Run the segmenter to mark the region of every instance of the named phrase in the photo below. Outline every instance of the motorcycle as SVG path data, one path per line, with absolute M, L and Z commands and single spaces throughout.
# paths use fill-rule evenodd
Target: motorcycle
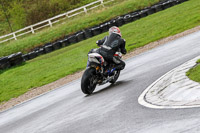
M 120 74 L 120 70 L 115 70 L 115 65 L 114 63 L 108 64 L 100 54 L 96 53 L 92 53 L 88 54 L 88 61 L 87 68 L 83 74 L 81 81 L 81 89 L 83 93 L 88 95 L 92 94 L 95 89 L 97 85 L 101 85 L 105 84 L 109 82 L 109 83 L 114 84 L 117 80 Z M 116 56 L 118 58 L 122 59 L 122 54 L 121 52 L 117 52 L 113 55 Z

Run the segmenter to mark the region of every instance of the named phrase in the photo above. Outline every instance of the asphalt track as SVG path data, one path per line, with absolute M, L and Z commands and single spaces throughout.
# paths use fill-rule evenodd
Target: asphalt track
M 197 32 L 170 42 L 146 52 L 132 58 L 126 60 L 127 65 L 125 69 L 121 74 L 117 83 L 111 86 L 107 84 L 103 86 L 98 86 L 93 95 L 89 96 L 85 96 L 80 89 L 80 79 L 72 82 L 60 88 L 23 103 L 4 112 L 0 113 L 0 132 L 3 133 L 157 133 L 157 132 L 161 133 L 182 132 L 180 133 L 192 132 L 190 133 L 200 132 L 200 108 L 182 109 L 153 109 L 142 106 L 138 102 L 138 98 L 143 91 L 152 83 L 157 79 L 172 69 L 193 58 L 200 55 L 200 32 Z

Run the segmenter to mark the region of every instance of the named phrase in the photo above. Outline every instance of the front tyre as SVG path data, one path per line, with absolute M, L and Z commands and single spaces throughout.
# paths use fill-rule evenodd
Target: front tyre
M 95 68 L 90 68 L 86 69 L 86 70 L 83 75 L 81 81 L 81 89 L 84 94 L 88 94 L 88 95 L 92 94 L 96 87 L 96 81 L 95 83 L 96 78 L 95 74 L 96 72 Z
M 109 82 L 112 84 L 114 84 L 117 80 L 118 79 L 120 74 L 120 70 L 116 71 L 115 71 L 113 79 Z

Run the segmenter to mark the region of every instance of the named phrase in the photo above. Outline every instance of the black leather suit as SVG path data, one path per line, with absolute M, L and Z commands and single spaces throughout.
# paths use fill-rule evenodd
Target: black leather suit
M 117 64 L 116 69 L 116 70 L 120 70 L 124 69 L 125 65 L 125 62 L 120 59 L 115 57 L 114 54 L 118 51 L 119 51 L 123 54 L 126 54 L 125 43 L 126 43 L 124 39 L 122 39 L 120 35 L 113 33 L 108 36 L 104 37 L 102 40 L 98 40 L 97 42 L 98 46 L 100 46 L 99 50 L 98 51 L 99 55 L 100 53 L 108 63 L 113 62 L 116 64 Z

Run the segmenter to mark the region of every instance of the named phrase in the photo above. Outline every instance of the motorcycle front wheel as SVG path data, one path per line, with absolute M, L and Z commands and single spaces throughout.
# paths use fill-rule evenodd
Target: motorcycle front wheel
M 92 94 L 96 87 L 95 78 L 96 78 L 95 74 L 96 72 L 95 68 L 91 68 L 93 67 L 86 69 L 82 77 L 81 82 L 81 89 L 84 94 L 88 94 L 88 95 Z

